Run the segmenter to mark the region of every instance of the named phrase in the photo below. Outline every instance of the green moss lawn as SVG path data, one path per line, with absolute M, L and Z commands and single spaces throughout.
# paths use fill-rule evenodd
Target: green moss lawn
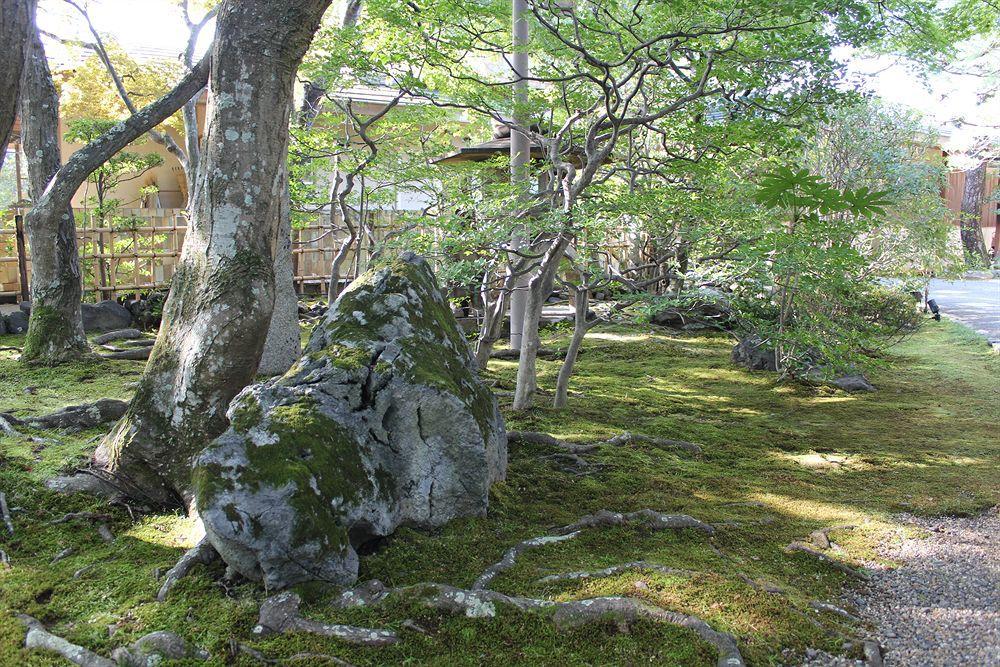
M 629 431 L 700 443 L 704 457 L 644 445 L 600 448 L 584 470 L 570 469 L 542 445 L 512 448 L 507 482 L 494 488 L 489 518 L 458 521 L 431 535 L 403 529 L 362 562 L 362 576 L 399 586 L 429 580 L 466 587 L 510 545 L 600 509 L 626 511 L 644 508 L 691 514 L 720 528 L 712 541 L 697 531 L 644 532 L 631 527 L 589 530 L 574 540 L 526 552 L 514 568 L 493 581 L 497 591 L 560 599 L 623 593 L 695 615 L 736 636 L 750 665 L 793 664 L 808 646 L 839 652 L 844 639 L 862 632 L 832 614 L 810 610 L 810 600 L 835 600 L 849 582 L 842 573 L 805 555 L 784 553 L 783 546 L 820 528 L 848 524 L 857 528 L 830 533 L 843 550 L 832 555 L 852 565 L 874 557 L 873 544 L 903 528 L 893 517 L 900 512 L 972 515 L 1000 501 L 1000 414 L 1000 359 L 982 342 L 954 324 L 928 322 L 919 333 L 892 350 L 872 379 L 879 392 L 855 396 L 836 390 L 775 383 L 773 374 L 747 372 L 729 364 L 730 338 L 717 334 L 677 334 L 641 326 L 598 328 L 588 337 L 565 412 L 541 406 L 527 415 L 507 415 L 509 429 L 545 431 L 569 440 L 592 441 Z M 103 432 L 94 430 L 72 435 L 44 431 L 0 439 L 0 486 L 13 510 L 15 536 L 0 535 L 12 567 L 0 569 L 0 665 L 55 665 L 58 657 L 22 649 L 24 630 L 12 615 L 20 611 L 38 617 L 54 632 L 105 655 L 151 630 L 171 629 L 211 651 L 213 664 L 258 664 L 231 649 L 239 641 L 278 661 L 302 652 L 331 654 L 356 665 L 715 664 L 712 649 L 685 630 L 642 622 L 621 633 L 613 624 L 562 633 L 537 616 L 503 611 L 496 619 L 470 619 L 399 606 L 336 613 L 324 605 L 333 592 L 316 586 L 301 588 L 311 618 L 393 628 L 404 640 L 386 648 L 358 648 L 309 636 L 256 637 L 251 633 L 264 592 L 252 583 L 223 584 L 221 565 L 200 568 L 176 587 L 165 604 L 153 601 L 163 572 L 192 544 L 193 522 L 179 515 L 142 515 L 123 506 L 106 507 L 87 497 L 60 497 L 43 489 L 42 479 L 83 463 Z M 142 362 L 95 362 L 57 369 L 23 368 L 9 352 L 0 352 L 0 410 L 26 415 L 103 397 L 128 397 Z M 694 571 L 690 577 L 634 571 L 603 579 L 540 585 L 538 579 L 548 574 L 605 567 L 638 559 Z M 107 511 L 115 540 L 106 544 L 88 522 L 50 523 L 69 511 Z M 492 362 L 488 374 L 508 406 L 515 370 L 513 362 Z M 541 387 L 552 390 L 559 363 L 541 360 Z M 0 346 L 19 345 L 22 339 L 3 336 Z M 559 345 L 561 334 L 551 333 L 546 345 Z M 73 552 L 53 564 L 53 557 L 68 548 Z

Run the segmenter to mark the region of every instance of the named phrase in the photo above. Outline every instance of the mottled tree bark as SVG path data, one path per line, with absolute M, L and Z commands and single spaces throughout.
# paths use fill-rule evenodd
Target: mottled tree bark
M 6 154 L 6 149 L 15 121 L 23 68 L 30 42 L 32 31 L 32 18 L 34 11 L 34 0 L 0 0 L 0 44 L 3 50 L 0 54 L 0 117 L 0 168 L 2 168 Z
M 558 266 L 569 243 L 569 237 L 561 234 L 552 240 L 535 273 L 528 283 L 518 370 L 512 409 L 519 411 L 530 409 L 534 395 L 537 390 L 537 357 L 540 346 L 539 328 L 543 307 L 551 291 Z
M 83 329 L 80 304 L 82 294 L 81 277 L 77 249 L 75 223 L 71 206 L 67 200 L 60 208 L 51 207 L 29 213 L 26 226 L 32 254 L 32 269 L 30 289 L 32 306 L 29 328 L 21 358 L 23 362 L 54 364 L 78 358 L 90 351 Z M 22 143 L 27 156 L 29 193 L 34 201 L 40 199 L 49 182 L 61 167 L 60 143 L 58 135 L 59 111 L 59 98 L 52 79 L 42 43 L 34 29 L 22 77 L 21 128 Z
M 573 287 L 575 294 L 575 317 L 573 334 L 557 379 L 553 408 L 565 408 L 568 401 L 568 386 L 581 347 L 587 333 L 598 321 L 587 322 L 590 300 L 588 284 L 584 283 Z
M 298 297 L 295 289 L 290 232 L 291 232 L 291 207 L 287 165 L 282 168 L 281 198 L 278 208 L 277 235 L 274 254 L 274 267 L 275 285 L 273 310 L 258 370 L 261 375 L 279 375 L 285 373 L 301 355 L 301 341 L 298 316 Z
M 960 235 L 967 264 L 972 267 L 980 267 L 988 264 L 989 258 L 984 239 L 981 222 L 986 171 L 988 160 L 983 160 L 978 166 L 965 172 L 966 177 L 960 215 Z
M 95 454 L 95 464 L 126 493 L 160 506 L 187 504 L 190 499 L 190 461 L 205 445 L 227 427 L 225 412 L 234 395 L 252 380 L 259 362 L 274 303 L 273 255 L 283 191 L 283 167 L 287 152 L 289 111 L 295 72 L 330 0 L 225 0 L 218 14 L 210 80 L 211 110 L 189 229 L 165 309 L 159 337 L 129 410 Z

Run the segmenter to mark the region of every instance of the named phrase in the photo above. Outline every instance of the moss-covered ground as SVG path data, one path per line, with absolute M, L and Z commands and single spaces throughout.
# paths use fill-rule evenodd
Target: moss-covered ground
M 704 458 L 646 445 L 602 448 L 589 456 L 590 469 L 569 471 L 542 446 L 513 447 L 507 481 L 495 488 L 488 518 L 458 521 L 430 535 L 404 529 L 363 560 L 362 576 L 400 585 L 432 580 L 466 587 L 511 544 L 600 509 L 624 511 L 646 508 L 686 513 L 721 526 L 713 544 L 695 530 L 648 533 L 630 527 L 589 530 L 574 540 L 529 551 L 493 584 L 500 591 L 561 599 L 623 593 L 696 615 L 735 635 L 749 664 L 793 664 L 808 646 L 838 652 L 845 637 L 863 632 L 830 614 L 809 609 L 810 600 L 835 600 L 849 581 L 839 572 L 802 554 L 787 554 L 782 546 L 819 528 L 852 523 L 857 529 L 832 532 L 841 549 L 833 557 L 855 564 L 873 557 L 876 541 L 903 529 L 894 517 L 900 512 L 970 514 L 1000 502 L 1000 445 L 997 432 L 1000 360 L 986 345 L 953 324 L 931 322 L 892 352 L 872 378 L 881 391 L 865 395 L 776 383 L 773 374 L 747 372 L 729 364 L 730 339 L 718 334 L 676 334 L 647 327 L 600 327 L 588 336 L 565 412 L 542 406 L 525 415 L 508 415 L 509 428 L 545 431 L 569 440 L 594 441 L 626 430 L 701 443 Z M 232 655 L 232 642 L 242 642 L 277 660 L 302 652 L 331 654 L 357 665 L 609 664 L 714 665 L 713 651 L 688 631 L 641 622 L 622 634 L 614 624 L 562 632 L 537 616 L 506 612 L 494 619 L 468 619 L 402 606 L 334 613 L 324 605 L 332 592 L 314 586 L 301 589 L 309 617 L 396 629 L 404 641 L 386 648 L 358 648 L 309 636 L 256 637 L 251 633 L 264 592 L 252 583 L 221 584 L 222 566 L 200 567 L 174 589 L 166 603 L 155 603 L 156 573 L 170 567 L 192 540 L 193 522 L 179 515 L 140 515 L 84 497 L 61 497 L 44 490 L 42 479 L 85 460 L 101 430 L 70 435 L 43 431 L 0 439 L 0 486 L 13 510 L 16 534 L 0 536 L 12 567 L 0 570 L 0 665 L 60 665 L 56 656 L 22 649 L 24 631 L 12 613 L 34 614 L 56 633 L 104 654 L 152 630 L 171 629 L 211 651 L 213 664 L 256 664 L 248 655 Z M 0 352 L 0 410 L 29 415 L 103 397 L 127 397 L 143 365 L 139 362 L 93 362 L 54 369 L 21 367 L 8 352 Z M 598 568 L 640 559 L 697 572 L 692 577 L 629 572 L 611 578 L 555 584 L 536 583 L 546 574 Z M 113 542 L 106 544 L 88 522 L 50 523 L 67 512 L 89 510 L 112 513 Z M 514 363 L 492 362 L 488 374 L 503 397 L 513 388 Z M 541 388 L 551 390 L 559 363 L 540 361 Z M 745 580 L 779 586 L 785 594 L 766 593 Z M 0 337 L 0 346 L 20 343 L 15 337 Z M 54 556 L 67 548 L 73 553 L 52 564 Z M 545 344 L 560 345 L 555 332 Z

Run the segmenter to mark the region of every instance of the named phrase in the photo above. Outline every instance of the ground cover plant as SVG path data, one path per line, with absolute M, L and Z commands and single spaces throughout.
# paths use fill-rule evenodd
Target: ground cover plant
M 552 445 L 514 443 L 507 481 L 493 488 L 489 517 L 457 521 L 431 534 L 403 529 L 362 557 L 360 581 L 376 578 L 393 587 L 432 581 L 466 588 L 510 546 L 603 509 L 624 512 L 644 509 L 687 514 L 716 526 L 712 536 L 693 530 L 649 531 L 634 525 L 591 528 L 574 539 L 526 551 L 490 587 L 500 592 L 562 601 L 601 595 L 626 595 L 702 618 L 716 629 L 734 634 L 749 665 L 793 663 L 810 647 L 841 653 L 847 639 L 865 634 L 863 628 L 835 614 L 810 607 L 813 602 L 839 603 L 839 596 L 856 578 L 803 552 L 786 552 L 785 546 L 823 528 L 841 549 L 827 552 L 835 561 L 856 567 L 875 557 L 874 542 L 902 529 L 897 513 L 974 515 L 1000 501 L 996 480 L 1000 462 L 994 429 L 996 383 L 1000 360 L 980 340 L 955 324 L 928 322 L 913 337 L 890 350 L 871 378 L 880 391 L 867 395 L 778 381 L 776 374 L 743 370 L 730 363 L 731 338 L 719 333 L 679 333 L 646 325 L 599 325 L 586 339 L 567 408 L 506 415 L 511 430 L 542 431 L 571 442 L 599 442 L 627 431 L 698 443 L 702 454 L 640 441 L 599 447 L 574 461 Z M 308 664 L 318 653 L 356 664 L 711 664 L 715 651 L 689 630 L 648 621 L 567 630 L 535 614 L 500 610 L 496 617 L 474 618 L 431 611 L 403 600 L 363 609 L 335 610 L 329 606 L 337 591 L 313 584 L 297 588 L 307 618 L 395 630 L 402 640 L 390 646 L 361 648 L 305 634 L 257 635 L 253 631 L 265 592 L 258 585 L 224 578 L 222 565 L 199 566 L 161 602 L 154 601 L 162 575 L 193 542 L 194 522 L 180 513 L 144 514 L 137 507 L 109 506 L 84 495 L 60 496 L 44 489 L 41 481 L 84 462 L 103 430 L 94 429 L 74 434 L 29 430 L 0 439 L 0 490 L 6 493 L 15 532 L 0 539 L 10 566 L 0 566 L 0 664 L 60 665 L 55 655 L 23 649 L 24 628 L 13 615 L 24 612 L 40 619 L 50 630 L 103 655 L 153 630 L 171 630 L 211 652 L 210 664 L 260 664 L 259 656 Z M 8 350 L 0 360 L 0 403 L 17 417 L 104 397 L 128 398 L 142 369 L 141 361 L 79 362 L 56 369 L 20 366 Z M 517 362 L 494 360 L 486 374 L 507 410 Z M 540 582 L 546 576 L 606 568 L 637 561 L 648 564 L 604 577 Z M 539 360 L 541 392 L 552 391 L 561 360 Z M 545 335 L 545 346 L 564 346 L 568 335 L 558 330 Z M 96 520 L 63 517 L 73 512 L 94 512 Z

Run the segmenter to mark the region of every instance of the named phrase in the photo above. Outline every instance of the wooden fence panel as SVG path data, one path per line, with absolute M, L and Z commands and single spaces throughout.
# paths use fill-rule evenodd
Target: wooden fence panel
M 120 212 L 120 217 L 137 223 L 133 225 L 103 226 L 84 211 L 77 211 L 78 222 L 77 233 L 84 292 L 100 294 L 106 299 L 169 286 L 182 249 L 187 226 L 186 214 L 181 209 L 128 209 Z M 339 218 L 335 218 L 332 225 L 328 214 L 321 214 L 314 222 L 292 230 L 292 248 L 296 287 L 301 292 L 327 292 L 332 260 L 344 237 Z M 0 298 L 19 299 L 22 285 L 18 270 L 19 256 L 13 216 L 0 220 Z M 366 238 L 361 241 L 361 257 L 356 257 L 355 248 L 348 253 L 340 271 L 348 280 L 366 269 L 372 242 Z M 377 243 L 398 224 L 392 212 L 376 211 L 368 222 Z M 30 280 L 30 247 L 20 255 L 24 258 Z

